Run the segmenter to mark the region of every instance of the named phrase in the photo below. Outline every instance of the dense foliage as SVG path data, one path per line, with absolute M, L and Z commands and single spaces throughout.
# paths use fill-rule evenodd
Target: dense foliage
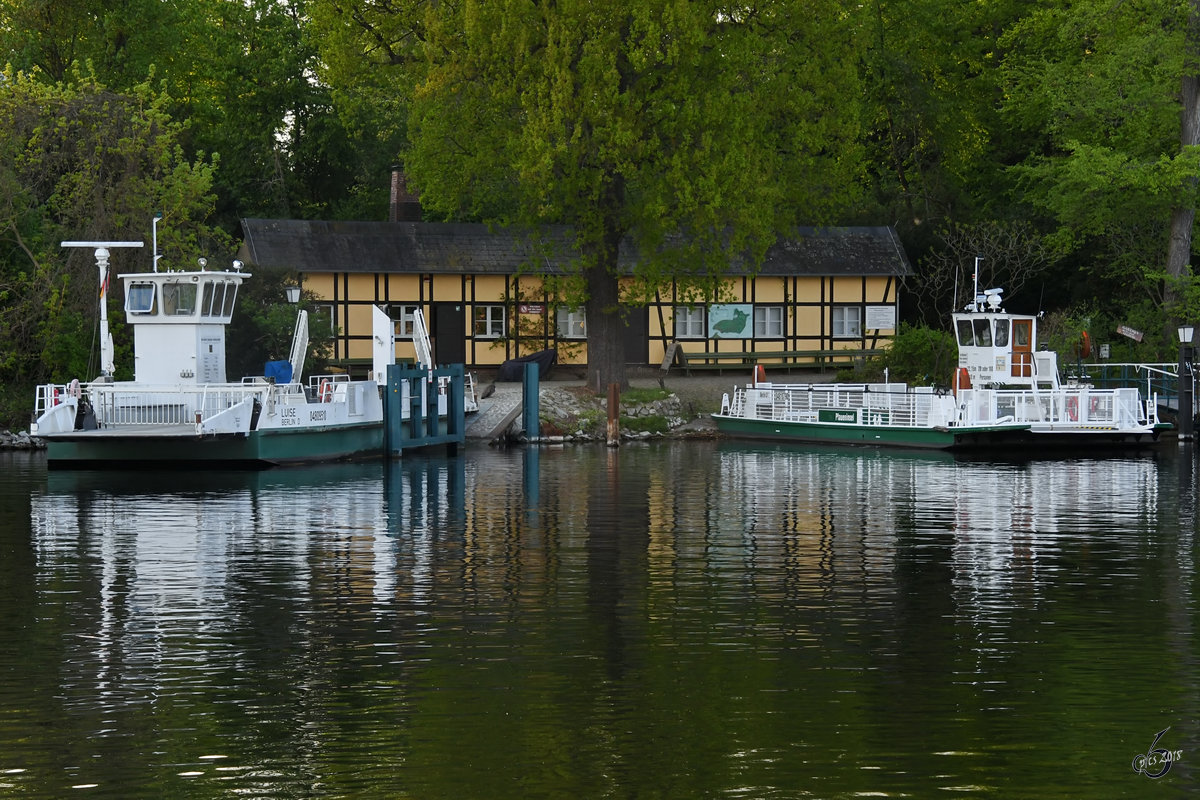
M 0 384 L 23 399 L 5 403 L 9 421 L 36 380 L 88 374 L 97 318 L 88 255 L 56 246 L 64 238 L 146 238 L 152 212 L 163 211 L 160 239 L 167 259 L 232 256 L 241 216 L 383 219 L 387 207 L 388 169 L 401 163 L 430 217 L 517 224 L 566 223 L 579 231 L 580 281 L 564 283 L 562 302 L 587 304 L 593 360 L 619 379 L 619 358 L 607 358 L 606 335 L 620 324 L 614 280 L 615 242 L 627 236 L 638 244 L 643 292 L 673 278 L 705 298 L 730 259 L 756 260 L 773 238 L 797 223 L 895 224 L 917 269 L 902 305 L 912 321 L 939 325 L 962 299 L 978 256 L 981 284 L 1005 286 L 1009 307 L 1091 324 L 1093 341 L 1111 340 L 1133 359 L 1170 358 L 1173 321 L 1200 317 L 1190 263 L 1200 154 L 1200 4 L 1194 0 L 1058 0 L 948 4 L 931 0 L 762 0 L 733 6 L 717 2 L 534 0 L 375 3 L 368 0 L 57 0 L 8 0 L 0 10 L 0 178 Z M 1136 347 L 1112 333 L 1118 323 L 1148 334 Z

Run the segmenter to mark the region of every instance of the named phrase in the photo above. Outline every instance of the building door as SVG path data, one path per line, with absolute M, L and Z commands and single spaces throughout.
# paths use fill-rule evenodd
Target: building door
M 644 307 L 626 309 L 626 325 L 623 337 L 625 362 L 628 365 L 646 365 L 648 361 L 648 309 Z
M 466 361 L 466 347 L 465 306 L 461 303 L 432 303 L 431 308 L 432 313 L 431 328 L 432 351 L 435 365 L 462 364 Z

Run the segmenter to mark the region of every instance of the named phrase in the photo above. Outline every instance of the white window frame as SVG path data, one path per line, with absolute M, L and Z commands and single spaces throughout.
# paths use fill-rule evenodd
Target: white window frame
M 863 334 L 863 310 L 861 305 L 833 305 L 831 309 L 831 336 L 836 339 L 861 339 Z
M 783 339 L 785 334 L 784 326 L 785 314 L 783 306 L 775 305 L 755 305 L 754 310 L 754 339 Z
M 314 314 L 324 313 L 328 313 L 330 333 L 335 335 L 337 331 L 335 308 L 334 304 L 330 303 L 319 303 L 312 306 Z
M 679 339 L 707 339 L 706 310 L 703 306 L 688 307 L 684 306 L 675 306 L 674 311 L 674 338 Z
M 472 328 L 474 337 L 478 339 L 498 339 L 503 337 L 505 330 L 505 309 L 504 305 L 488 304 L 478 304 L 474 306 L 472 318 Z M 476 315 L 483 311 L 482 319 Z
M 571 308 L 565 307 L 559 307 L 556 311 L 556 329 L 557 337 L 561 339 L 586 339 L 586 313 L 582 307 Z
M 390 304 L 388 308 L 389 316 L 394 322 L 394 334 L 397 339 L 413 339 L 415 332 L 415 324 L 414 320 L 416 311 L 420 308 L 419 304 Z

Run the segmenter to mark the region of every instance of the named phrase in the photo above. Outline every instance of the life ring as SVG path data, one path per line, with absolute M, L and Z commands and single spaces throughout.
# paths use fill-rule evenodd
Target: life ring
M 756 364 L 754 370 L 754 385 L 756 386 L 760 383 L 766 383 L 765 370 L 764 365 Z
M 1078 397 L 1071 396 L 1066 399 L 1066 412 L 1067 416 L 1070 421 L 1078 421 L 1079 405 Z
M 333 387 L 331 383 L 328 379 L 322 379 L 319 385 L 318 397 L 320 402 L 326 403 L 331 402 L 333 394 Z
M 953 393 L 957 397 L 959 391 L 972 388 L 968 369 L 964 367 L 960 367 L 955 371 L 952 386 Z
M 1079 345 L 1079 351 L 1081 359 L 1086 359 L 1090 357 L 1092 350 L 1089 334 L 1085 331 L 1082 330 Z
M 71 381 L 67 388 L 67 393 L 70 397 L 78 399 L 81 395 L 81 386 L 79 380 L 76 378 Z

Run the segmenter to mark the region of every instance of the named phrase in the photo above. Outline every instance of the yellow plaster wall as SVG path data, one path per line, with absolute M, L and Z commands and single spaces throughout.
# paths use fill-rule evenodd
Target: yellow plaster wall
M 785 302 L 788 298 L 784 279 L 776 277 L 759 277 L 754 281 L 753 295 L 754 301 L 760 304 L 780 304 Z

